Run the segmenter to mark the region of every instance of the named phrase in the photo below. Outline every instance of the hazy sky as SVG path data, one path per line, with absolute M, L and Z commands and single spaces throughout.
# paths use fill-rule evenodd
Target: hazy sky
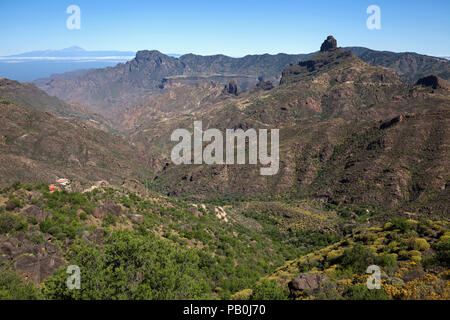
M 305 53 L 318 50 L 325 37 L 330 34 L 334 35 L 340 46 L 363 46 L 379 50 L 400 51 L 412 51 L 433 55 L 450 55 L 450 0 L 409 1 L 399 0 L 332 0 L 328 1 L 274 0 L 201 0 L 183 0 L 158 1 L 148 0 L 69 0 L 22 0 L 8 1 L 0 0 L 0 56 L 36 50 L 59 49 L 75 45 L 91 50 L 128 50 L 155 49 L 165 53 L 183 53 L 212 54 L 221 53 L 233 56 L 267 53 Z M 68 30 L 66 26 L 67 15 L 66 10 L 69 5 L 78 5 L 81 10 L 81 30 Z M 369 5 L 378 5 L 381 9 L 381 30 L 369 30 L 366 26 L 367 15 L 366 10 Z

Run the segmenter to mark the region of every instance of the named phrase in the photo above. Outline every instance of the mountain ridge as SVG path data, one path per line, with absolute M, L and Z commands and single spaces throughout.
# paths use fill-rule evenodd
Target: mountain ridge
M 91 70 L 77 77 L 75 73 L 66 77 L 54 77 L 36 80 L 35 84 L 48 93 L 64 100 L 75 101 L 107 116 L 111 113 L 108 109 L 117 109 L 129 107 L 152 95 L 164 91 L 164 80 L 172 76 L 198 76 L 197 82 L 205 81 L 210 74 L 224 74 L 224 79 L 216 78 L 215 81 L 224 85 L 228 83 L 229 78 L 225 78 L 225 74 L 235 74 L 238 86 L 243 90 L 253 87 L 262 79 L 277 83 L 280 79 L 281 72 L 287 65 L 312 57 L 315 53 L 294 55 L 283 54 L 273 55 L 250 55 L 240 58 L 233 58 L 222 55 L 202 56 L 187 54 L 177 58 L 167 56 L 156 50 L 144 50 L 138 52 L 133 60 L 126 63 L 103 69 Z M 444 59 L 406 53 L 402 54 L 377 52 L 366 48 L 353 47 L 357 55 L 361 55 L 362 59 L 376 65 L 381 65 L 393 68 L 402 78 L 410 83 L 415 83 L 418 79 L 431 74 L 435 74 L 445 79 L 450 79 L 450 62 Z M 405 62 L 412 60 L 417 62 L 412 63 L 413 67 L 405 67 Z M 376 55 L 382 55 L 379 59 Z

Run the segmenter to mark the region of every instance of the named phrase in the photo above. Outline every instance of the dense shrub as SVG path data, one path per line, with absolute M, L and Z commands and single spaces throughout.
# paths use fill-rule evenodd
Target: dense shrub
M 26 231 L 27 227 L 27 222 L 21 217 L 12 213 L 8 212 L 0 212 L 0 234 L 5 234 L 16 231 Z
M 50 234 L 54 236 L 59 240 L 63 240 L 66 238 L 74 239 L 78 231 L 82 229 L 80 222 L 76 217 L 67 215 L 61 212 L 62 213 L 56 213 L 52 218 L 48 218 L 44 221 L 40 222 L 39 226 L 41 232 Z
M 403 232 L 410 230 L 411 230 L 412 226 L 405 218 L 395 218 L 391 220 L 392 225 L 392 229 L 397 229 Z
M 29 236 L 29 240 L 33 243 L 36 244 L 41 244 L 45 243 L 45 240 L 42 234 L 37 232 L 33 233 Z
M 397 261 L 395 257 L 395 255 L 391 254 L 383 253 L 385 254 L 380 255 L 377 260 L 377 264 L 381 267 L 388 268 L 393 268 L 397 266 Z
M 20 181 L 15 181 L 12 186 L 14 190 L 18 190 L 19 189 L 23 186 L 22 185 Z
M 366 285 L 362 284 L 360 285 L 356 285 L 349 288 L 347 293 L 345 295 L 346 298 L 353 300 L 387 300 L 390 298 L 389 297 L 386 292 L 382 289 L 377 289 L 369 290 Z
M 421 235 L 425 235 L 427 236 L 431 234 L 432 232 L 430 224 L 426 221 L 420 221 L 417 226 L 417 232 Z
M 277 284 L 276 280 L 264 280 L 256 285 L 253 289 L 251 297 L 252 300 L 286 300 L 288 297 L 288 293 L 286 289 L 282 287 Z
M 433 246 L 433 250 L 434 249 L 436 253 L 435 258 L 438 264 L 445 267 L 450 267 L 450 239 L 446 239 L 442 241 L 440 241 Z
M 33 283 L 29 283 L 24 280 L 12 270 L 8 270 L 0 269 L 0 300 L 33 300 L 42 299 L 43 297 L 38 289 Z
M 377 260 L 377 256 L 369 249 L 362 245 L 358 244 L 351 248 L 345 250 L 343 254 L 340 258 L 340 266 L 344 269 L 349 269 L 354 272 L 362 274 L 366 272 L 368 266 L 376 264 Z
M 103 250 L 98 247 L 93 247 L 81 242 L 73 246 L 70 258 L 71 263 L 81 267 L 81 290 L 68 290 L 66 286 L 67 276 L 65 267 L 58 270 L 53 277 L 46 281 L 43 291 L 45 296 L 52 299 L 167 299 L 192 299 L 207 298 L 211 290 L 205 280 L 205 275 L 199 268 L 200 259 L 193 250 L 179 249 L 160 239 L 151 234 L 146 236 L 133 234 L 127 231 L 113 233 L 107 240 Z
M 429 249 L 430 247 L 426 239 L 420 238 L 416 238 L 414 242 L 414 246 L 413 246 L 415 250 L 424 251 Z
M 113 226 L 118 222 L 119 218 L 109 213 L 103 218 L 103 224 L 102 222 L 103 227 Z

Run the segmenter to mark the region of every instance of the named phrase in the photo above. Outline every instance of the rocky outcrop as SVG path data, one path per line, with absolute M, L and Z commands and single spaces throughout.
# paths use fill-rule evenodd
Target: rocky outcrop
M 65 263 L 61 258 L 57 257 L 49 256 L 44 256 L 40 254 L 35 256 L 29 255 L 24 255 L 19 257 L 14 264 L 14 269 L 26 279 L 29 279 L 37 283 L 41 283 L 42 282 L 49 277 L 52 276 L 54 271 L 58 268 L 64 265 Z
M 332 36 L 328 36 L 326 40 L 325 40 L 321 46 L 320 51 L 320 52 L 324 52 L 333 50 L 337 48 L 337 40 Z
M 120 216 L 122 211 L 122 209 L 120 205 L 116 204 L 113 200 L 107 199 L 103 207 L 110 213 L 116 216 Z
M 288 284 L 290 290 L 292 295 L 295 295 L 302 291 L 309 290 L 315 290 L 319 288 L 321 283 L 327 281 L 326 277 L 320 274 L 302 274 L 290 282 Z
M 230 81 L 228 85 L 225 85 L 223 92 L 227 94 L 231 94 L 237 96 L 238 96 L 238 88 L 236 83 L 233 79 L 232 81 Z
M 385 122 L 380 125 L 380 129 L 384 130 L 400 122 L 404 121 L 404 117 L 405 116 L 401 115 L 397 117 L 396 117 L 389 121 Z
M 129 214 L 128 217 L 130 220 L 136 223 L 141 224 L 144 222 L 144 217 L 142 215 L 136 214 Z
M 12 211 L 19 207 L 19 206 L 20 205 L 15 202 L 9 201 L 5 203 L 5 209 L 8 211 Z
M 92 231 L 88 231 L 86 230 L 82 232 L 81 237 L 84 241 L 91 243 L 95 243 L 101 246 L 103 246 L 103 244 L 104 230 L 101 228 L 99 228 Z
M 102 206 L 93 208 L 93 216 L 96 218 L 101 219 L 108 214 L 111 214 L 118 217 L 121 215 L 122 211 L 122 207 L 114 202 L 113 200 L 107 199 L 104 205 Z
M 32 205 L 27 208 L 23 210 L 26 216 L 36 219 L 37 222 L 41 222 L 45 220 L 48 216 L 52 216 L 53 215 L 49 212 L 42 210 L 38 207 L 34 205 Z
M 257 89 L 264 90 L 269 91 L 267 90 L 272 90 L 274 87 L 272 81 L 261 81 L 256 85 Z
M 98 219 L 102 219 L 107 213 L 107 211 L 103 208 L 105 207 L 94 207 L 92 211 L 93 216 Z
M 434 75 L 430 75 L 430 76 L 425 77 L 418 80 L 416 84 L 425 87 L 430 87 L 433 89 L 450 89 L 450 83 Z
M 14 237 L 10 238 L 0 236 L 0 263 L 6 263 L 12 265 L 15 271 L 16 271 L 26 279 L 34 281 L 36 283 L 40 283 L 52 275 L 56 269 L 66 264 L 59 252 L 59 246 L 56 244 L 51 242 L 47 242 L 43 244 L 38 244 L 30 242 L 25 234 L 21 233 Z

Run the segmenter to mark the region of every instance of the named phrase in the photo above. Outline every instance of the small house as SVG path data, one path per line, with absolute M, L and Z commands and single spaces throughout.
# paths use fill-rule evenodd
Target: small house
M 70 180 L 64 178 L 56 180 L 56 184 L 57 183 L 63 186 L 66 186 L 70 184 Z

